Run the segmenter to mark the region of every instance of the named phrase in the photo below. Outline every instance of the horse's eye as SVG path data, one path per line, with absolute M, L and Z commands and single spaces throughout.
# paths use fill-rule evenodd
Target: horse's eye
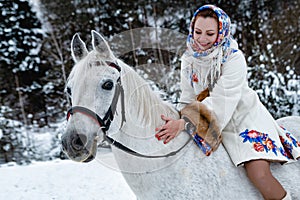
M 102 86 L 102 88 L 105 90 L 112 90 L 112 89 L 114 85 L 114 83 L 110 80 L 106 81 Z

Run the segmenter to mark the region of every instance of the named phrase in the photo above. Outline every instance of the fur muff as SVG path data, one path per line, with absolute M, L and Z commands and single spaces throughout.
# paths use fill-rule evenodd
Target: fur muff
M 185 106 L 181 111 L 181 117 L 186 117 L 193 123 L 196 128 L 196 134 L 201 137 L 211 146 L 213 152 L 214 151 L 218 148 L 218 147 L 222 140 L 221 133 L 217 120 L 215 113 L 209 109 L 202 103 L 198 101 L 195 101 Z
M 204 90 L 199 94 L 197 96 L 197 101 L 201 101 L 200 102 L 205 99 L 205 98 L 209 96 L 209 89 L 208 88 Z

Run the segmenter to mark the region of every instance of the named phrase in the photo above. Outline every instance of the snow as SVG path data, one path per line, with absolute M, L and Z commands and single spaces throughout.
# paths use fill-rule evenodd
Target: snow
M 89 163 L 78 163 L 68 160 L 58 160 L 43 162 L 35 162 L 26 166 L 21 166 L 10 163 L 0 166 L 0 199 L 11 200 L 22 200 L 26 199 L 35 200 L 95 200 L 120 200 L 136 200 L 135 196 L 125 181 L 120 171 L 116 168 L 116 164 L 114 159 L 112 153 L 107 151 L 99 156 L 93 161 Z

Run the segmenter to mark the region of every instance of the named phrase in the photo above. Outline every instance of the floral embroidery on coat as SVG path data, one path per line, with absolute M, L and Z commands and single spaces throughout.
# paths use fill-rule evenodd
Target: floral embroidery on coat
M 192 81 L 197 83 L 199 81 L 198 77 L 194 72 L 192 75 Z
M 193 69 L 192 67 L 190 74 L 188 71 L 189 76 L 190 84 L 193 88 L 194 87 L 194 83 L 198 83 L 199 81 L 198 75 L 197 74 Z
M 243 143 L 249 142 L 253 144 L 253 147 L 255 151 L 259 152 L 263 152 L 265 151 L 266 153 L 273 152 L 277 157 L 277 152 L 280 152 L 281 154 L 289 159 L 293 159 L 292 152 L 294 147 L 295 148 L 300 148 L 300 142 L 295 139 L 292 135 L 292 134 L 282 127 L 285 132 L 286 138 L 282 137 L 284 136 L 279 136 L 280 139 L 283 147 L 278 147 L 275 143 L 275 141 L 270 138 L 268 134 L 259 132 L 255 130 L 250 130 L 246 129 L 244 132 L 240 133 L 240 137 L 244 138 Z
M 283 144 L 284 149 L 285 150 L 281 149 L 282 151 L 281 153 L 285 156 L 290 159 L 294 159 L 293 158 L 292 154 L 293 148 L 300 148 L 300 141 L 298 141 L 293 137 L 291 133 L 287 131 L 284 127 L 281 126 L 281 127 L 285 132 L 286 138 L 282 137 L 284 136 L 279 136 L 282 144 Z
M 262 152 L 266 151 L 267 153 L 270 151 L 272 151 L 276 156 L 277 154 L 278 148 L 274 141 L 270 138 L 269 138 L 268 134 L 259 132 L 255 130 L 250 130 L 250 132 L 247 128 L 244 132 L 240 133 L 240 136 L 244 138 L 243 143 L 246 143 L 247 141 L 253 144 L 253 148 L 258 152 Z
M 211 146 L 206 142 L 203 138 L 196 134 L 193 134 L 192 136 L 194 141 L 197 145 L 207 157 L 208 156 L 211 154 L 212 150 Z

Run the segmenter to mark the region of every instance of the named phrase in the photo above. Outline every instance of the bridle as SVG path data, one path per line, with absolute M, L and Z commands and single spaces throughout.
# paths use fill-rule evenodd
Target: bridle
M 114 118 L 118 101 L 120 96 L 121 96 L 121 107 L 122 119 L 120 129 L 121 129 L 126 121 L 125 114 L 124 91 L 123 86 L 122 86 L 120 77 L 119 77 L 116 84 L 115 93 L 111 104 L 108 110 L 103 118 L 101 118 L 98 114 L 91 110 L 85 107 L 79 106 L 72 106 L 67 112 L 67 118 L 66 116 L 67 121 L 69 120 L 70 116 L 74 114 L 75 113 L 81 113 L 91 118 L 96 121 L 99 125 L 103 133 L 104 138 L 103 141 L 107 141 L 110 144 L 127 153 L 138 157 L 151 158 L 162 158 L 176 155 L 176 154 L 184 148 L 192 139 L 192 137 L 190 137 L 188 141 L 181 147 L 175 151 L 169 153 L 164 155 L 160 155 L 154 156 L 141 154 L 127 147 L 110 137 L 107 133 Z M 111 67 L 115 68 L 120 72 L 121 72 L 121 68 L 117 64 L 109 62 L 105 62 Z
M 115 112 L 116 112 L 117 103 L 120 95 L 121 95 L 122 116 L 122 120 L 121 127 L 122 127 L 124 122 L 126 122 L 125 115 L 124 95 L 124 90 L 121 84 L 120 78 L 119 78 L 116 85 L 115 92 L 112 102 L 107 112 L 106 112 L 104 117 L 102 118 L 97 114 L 93 111 L 85 107 L 79 106 L 75 106 L 70 108 L 67 112 L 67 121 L 69 120 L 70 116 L 77 112 L 84 114 L 90 117 L 96 121 L 99 125 L 103 132 L 107 135 L 106 133 L 109 129 L 111 124 L 111 121 L 113 121 Z

